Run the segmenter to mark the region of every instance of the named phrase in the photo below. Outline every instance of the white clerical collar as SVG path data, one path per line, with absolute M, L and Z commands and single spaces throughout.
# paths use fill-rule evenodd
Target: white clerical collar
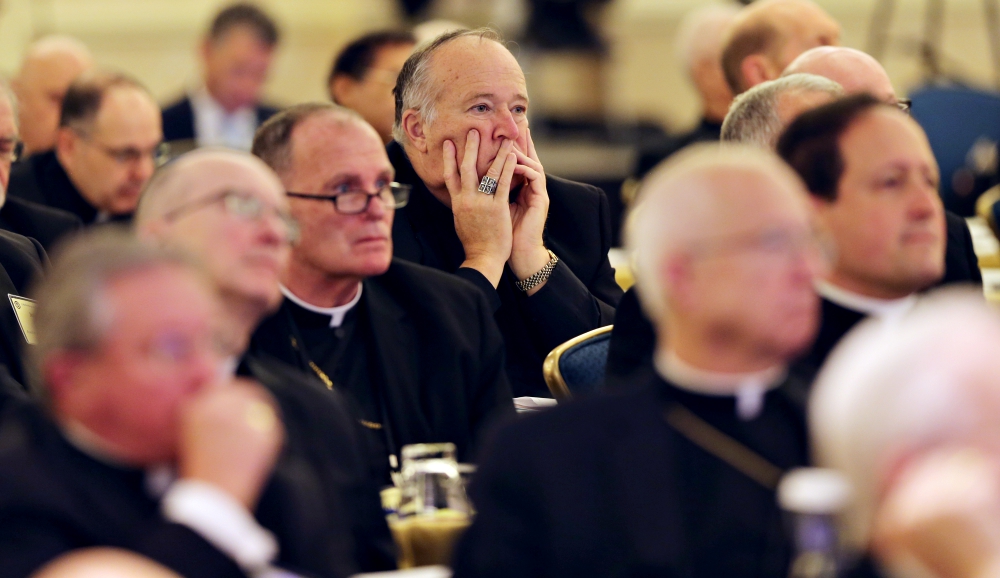
M 911 310 L 917 301 L 916 294 L 897 299 L 879 299 L 863 295 L 850 291 L 824 280 L 820 280 L 815 283 L 816 292 L 822 297 L 840 306 L 869 315 L 888 318 L 898 318 Z
M 290 290 L 283 285 L 279 286 L 284 296 L 297 305 L 309 311 L 323 315 L 328 315 L 331 317 L 330 324 L 330 328 L 338 328 L 342 323 L 347 313 L 360 301 L 363 289 L 363 284 L 359 282 L 357 291 L 353 299 L 348 303 L 340 306 L 328 307 L 319 307 L 306 302 L 292 293 Z
M 763 400 L 766 392 L 778 386 L 783 380 L 786 370 L 784 366 L 777 366 L 753 373 L 724 373 L 705 370 L 693 366 L 680 359 L 673 350 L 665 352 L 657 351 L 654 358 L 654 365 L 659 375 L 665 380 L 681 389 L 703 395 L 721 397 L 733 395 L 736 399 L 736 413 L 741 420 L 748 421 L 758 416 L 763 408 Z

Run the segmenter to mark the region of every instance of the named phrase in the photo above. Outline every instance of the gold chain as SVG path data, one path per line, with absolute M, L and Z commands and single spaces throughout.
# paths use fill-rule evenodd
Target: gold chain
M 310 358 L 307 363 L 314 372 L 331 392 L 334 388 L 334 384 L 330 377 L 315 363 Z M 383 426 L 381 423 L 369 421 L 363 419 L 359 419 L 358 422 L 363 426 L 369 429 L 377 430 L 381 430 Z M 298 349 L 298 341 L 292 336 L 291 341 L 294 348 Z

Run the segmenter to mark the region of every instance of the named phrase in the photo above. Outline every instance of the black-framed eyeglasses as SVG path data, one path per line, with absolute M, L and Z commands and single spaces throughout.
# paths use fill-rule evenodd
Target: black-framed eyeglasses
M 99 150 L 117 163 L 124 165 L 137 163 L 147 157 L 152 159 L 156 167 L 160 167 L 170 159 L 170 143 L 162 142 L 149 149 L 142 149 L 130 146 L 122 147 L 110 147 L 98 142 L 85 132 L 74 130 L 80 138 Z
M 0 138 L 0 161 L 10 163 L 15 162 L 21 158 L 23 153 L 23 142 L 16 138 L 12 137 L 10 138 Z
M 333 202 L 335 210 L 339 213 L 348 215 L 361 214 L 367 210 L 372 199 L 377 197 L 382 202 L 384 207 L 396 209 L 405 207 L 408 202 L 412 186 L 394 182 L 384 185 L 377 193 L 370 193 L 362 189 L 353 189 L 334 195 L 319 195 L 287 191 L 288 197 L 327 201 Z
M 258 197 L 252 194 L 236 190 L 225 190 L 217 194 L 196 200 L 167 212 L 163 217 L 167 220 L 175 220 L 180 217 L 220 202 L 227 213 L 234 216 L 247 221 L 255 221 L 260 219 L 269 212 L 277 216 L 284 226 L 287 241 L 292 244 L 296 243 L 299 239 L 300 232 L 298 224 L 290 214 L 267 204 Z
M 898 108 L 905 113 L 910 114 L 911 109 L 912 105 L 912 100 L 903 98 L 905 99 L 897 99 L 896 103 L 895 103 Z

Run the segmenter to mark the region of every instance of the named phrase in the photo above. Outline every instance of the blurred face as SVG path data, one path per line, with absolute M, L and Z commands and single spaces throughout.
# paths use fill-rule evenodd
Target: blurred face
M 704 340 L 721 345 L 752 351 L 755 356 L 781 361 L 788 360 L 811 342 L 817 326 L 818 299 L 813 288 L 813 277 L 821 271 L 823 263 L 814 240 L 805 193 L 798 185 L 754 172 L 742 170 L 713 176 L 712 187 L 737 193 L 719 195 L 728 207 L 709 228 L 719 233 L 692 243 L 679 270 L 685 271 L 675 279 L 670 293 L 676 301 L 673 307 Z
M 855 121 L 840 139 L 840 148 L 845 165 L 834 202 L 818 202 L 819 216 L 824 226 L 831 232 L 838 249 L 838 260 L 830 279 L 846 289 L 878 298 L 896 298 L 906 296 L 935 282 L 944 274 L 945 223 L 942 204 L 938 192 L 938 168 L 925 135 L 916 123 L 898 110 L 873 110 Z
M 276 308 L 281 298 L 279 283 L 290 256 L 289 231 L 283 218 L 288 216 L 288 204 L 281 184 L 273 173 L 265 167 L 241 158 L 202 158 L 186 168 L 187 194 L 163 222 L 161 235 L 169 244 L 183 248 L 200 259 L 225 298 L 256 303 L 262 310 L 269 311 Z M 249 201 L 259 203 L 261 210 L 257 215 L 246 214 L 239 208 Z
M 10 174 L 12 156 L 18 139 L 18 131 L 11 103 L 0 92 L 0 206 L 5 200 Z
M 392 92 L 399 72 L 415 46 L 411 44 L 385 45 L 377 51 L 373 62 L 360 81 L 345 75 L 338 76 L 331 85 L 331 95 L 338 104 L 356 111 L 370 124 L 376 129 L 385 144 L 391 141 L 395 110 L 395 102 Z
M 206 87 L 214 99 L 227 111 L 233 112 L 241 108 L 254 106 L 260 99 L 262 89 L 266 81 L 274 50 L 264 42 L 248 27 L 235 27 L 214 42 L 208 41 L 203 48 Z
M 787 7 L 786 17 L 776 24 L 785 41 L 777 53 L 777 69 L 779 73 L 787 67 L 794 59 L 807 50 L 821 46 L 839 46 L 840 32 L 840 25 L 820 8 L 810 2 L 793 3 Z
M 97 209 L 114 215 L 129 214 L 135 210 L 142 189 L 153 173 L 162 136 L 160 112 L 158 107 L 144 91 L 130 87 L 114 87 L 107 91 L 97 114 L 90 126 L 80 132 L 66 127 L 60 129 L 57 152 L 60 161 L 73 183 L 85 199 Z
M 512 140 L 521 151 L 527 151 L 527 92 L 524 76 L 517 62 L 507 49 L 495 42 L 474 37 L 462 37 L 454 40 L 440 48 L 431 58 L 431 72 L 441 90 L 435 103 L 436 116 L 431 122 L 421 124 L 422 140 L 414 144 L 425 156 L 422 168 L 416 167 L 428 187 L 443 187 L 443 144 L 446 139 L 455 142 L 459 166 L 463 160 L 467 135 L 472 128 L 478 130 L 481 141 L 477 162 L 477 175 L 484 175 L 495 158 L 504 140 Z
M 172 461 L 176 457 L 179 412 L 183 405 L 202 390 L 213 385 L 219 374 L 221 358 L 216 352 L 217 301 L 204 282 L 186 268 L 164 265 L 152 269 L 131 273 L 114 280 L 105 287 L 104 295 L 111 307 L 112 321 L 103 341 L 91 352 L 54 354 L 45 364 L 48 380 L 52 385 L 55 408 L 61 419 L 79 423 L 111 444 L 116 457 L 134 465 L 148 465 Z
M 312 195 L 332 196 L 353 190 L 362 190 L 372 195 L 393 180 L 393 170 L 381 141 L 371 127 L 355 121 L 345 121 L 329 114 L 320 114 L 307 119 L 296 127 L 292 136 L 292 167 L 282 179 L 287 191 Z M 306 271 L 326 277 L 363 278 L 382 274 L 388 269 L 392 256 L 392 242 L 391 233 L 394 209 L 376 198 L 371 199 L 366 210 L 360 214 L 348 215 L 339 213 L 330 200 L 290 198 L 292 215 L 298 221 L 301 231 L 301 240 L 293 249 L 291 273 Z
M 49 55 L 28 60 L 13 85 L 18 96 L 20 121 L 26 155 L 53 149 L 56 143 L 56 136 L 63 97 L 74 79 L 91 66 L 90 60 L 79 55 L 67 53 L 54 53 Z

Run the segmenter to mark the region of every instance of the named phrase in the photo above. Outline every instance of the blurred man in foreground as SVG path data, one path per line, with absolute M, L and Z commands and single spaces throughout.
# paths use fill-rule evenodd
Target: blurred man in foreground
M 581 400 L 514 424 L 499 433 L 483 459 L 471 492 L 479 514 L 457 549 L 455 576 L 573 576 L 590 575 L 749 576 L 786 577 L 791 553 L 773 491 L 782 470 L 808 463 L 802 385 L 785 378 L 789 361 L 810 344 L 817 325 L 818 301 L 811 284 L 824 265 L 813 234 L 808 199 L 799 179 L 771 153 L 736 146 L 700 145 L 673 157 L 649 176 L 627 227 L 642 304 L 657 326 L 655 373 L 629 394 Z M 722 448 L 735 446 L 763 467 L 751 467 Z M 697 443 L 706 436 L 727 440 L 716 446 Z
M 328 463 L 311 459 L 294 430 L 298 414 L 286 415 L 287 403 L 277 404 L 269 391 L 254 381 L 230 377 L 217 292 L 209 279 L 178 255 L 143 246 L 120 232 L 106 228 L 73 242 L 54 262 L 50 277 L 38 287 L 36 326 L 38 341 L 31 360 L 43 391 L 44 407 L 23 404 L 5 416 L 0 463 L 1 576 L 24 576 L 47 561 L 72 549 L 102 545 L 133 550 L 185 576 L 241 576 L 275 571 L 277 567 L 307 574 L 345 576 L 358 571 L 349 554 L 350 541 L 334 512 L 351 506 L 330 502 Z M 340 445 L 339 452 L 351 452 L 351 445 Z
M 399 72 L 416 45 L 416 40 L 410 32 L 380 31 L 367 34 L 349 43 L 335 58 L 328 80 L 328 89 L 331 101 L 356 111 L 374 128 L 386 145 L 393 140 L 392 131 L 395 109 L 395 102 L 392 94 Z
M 743 9 L 726 34 L 722 56 L 722 65 L 728 82 L 733 94 L 737 95 L 762 82 L 775 79 L 801 53 L 811 48 L 839 44 L 840 25 L 811 0 L 760 0 Z
M 317 375 L 329 389 L 342 391 L 356 403 L 358 421 L 366 428 L 383 470 L 381 478 L 388 484 L 390 468 L 398 471 L 401 447 L 413 443 L 454 442 L 459 460 L 471 461 L 492 418 L 513 413 L 512 394 L 504 371 L 502 339 L 483 295 L 470 285 L 446 273 L 393 258 L 392 229 L 396 208 L 405 203 L 408 190 L 393 182 L 394 171 L 377 133 L 354 112 L 331 104 L 305 104 L 282 111 L 260 128 L 252 150 L 277 172 L 290 199 L 291 213 L 301 227 L 301 239 L 293 248 L 289 267 L 282 278 L 284 299 L 280 309 L 262 324 L 254 336 L 254 348 Z
M 161 145 L 163 138 L 158 107 L 146 90 L 133 79 L 119 74 L 100 73 L 81 77 L 70 86 L 63 101 L 55 149 L 32 157 L 17 165 L 11 175 L 10 195 L 72 213 L 88 225 L 114 220 L 129 220 L 136 207 L 142 189 L 151 176 L 162 153 Z
M 820 463 L 846 473 L 853 486 L 853 501 L 842 517 L 844 542 L 855 550 L 871 552 L 892 576 L 927 576 L 969 578 L 997 576 L 1000 566 L 1000 457 L 995 440 L 1000 436 L 1000 400 L 995 362 L 1000 354 L 1000 320 L 978 293 L 950 291 L 930 296 L 908 315 L 892 325 L 868 321 L 843 339 L 820 374 L 810 406 L 810 427 Z
M 46 36 L 36 41 L 28 47 L 20 68 L 11 83 L 19 102 L 19 121 L 24 148 L 22 152 L 23 158 L 50 150 L 55 147 L 62 100 L 71 83 L 81 74 L 93 67 L 93 59 L 87 47 L 74 38 L 65 36 Z
M 255 5 L 248 3 L 236 3 L 225 8 L 216 15 L 201 46 L 200 54 L 203 68 L 203 84 L 179 101 L 164 107 L 162 120 L 165 140 L 174 144 L 180 152 L 198 146 L 219 146 L 249 151 L 256 128 L 278 110 L 259 103 L 279 38 L 279 31 L 272 18 Z
M 230 354 L 228 370 L 261 383 L 276 399 L 286 420 L 287 450 L 313 473 L 323 496 L 310 506 L 319 516 L 323 531 L 309 545 L 326 551 L 312 561 L 317 567 L 352 573 L 392 567 L 391 545 L 376 493 L 378 486 L 369 474 L 370 464 L 360 429 L 351 418 L 346 401 L 336 392 L 328 392 L 320 382 L 274 359 L 246 352 L 251 334 L 263 318 L 274 311 L 280 301 L 279 280 L 288 263 L 291 242 L 297 239 L 297 227 L 290 218 L 283 188 L 274 173 L 250 154 L 221 150 L 200 150 L 180 157 L 156 176 L 144 194 L 135 224 L 141 237 L 151 242 L 186 251 L 199 259 L 222 297 L 220 340 Z M 303 511 L 290 507 L 288 516 L 305 516 Z
M 908 113 L 909 102 L 898 98 L 887 73 L 878 61 L 869 55 L 858 50 L 844 47 L 818 47 L 805 52 L 789 65 L 783 75 L 805 72 L 826 77 L 842 85 L 847 94 L 867 93 L 888 104 L 894 105 Z M 964 219 L 951 211 L 945 211 L 947 231 L 945 274 L 938 284 L 959 283 L 969 283 L 982 284 L 982 276 L 974 249 L 971 234 Z

